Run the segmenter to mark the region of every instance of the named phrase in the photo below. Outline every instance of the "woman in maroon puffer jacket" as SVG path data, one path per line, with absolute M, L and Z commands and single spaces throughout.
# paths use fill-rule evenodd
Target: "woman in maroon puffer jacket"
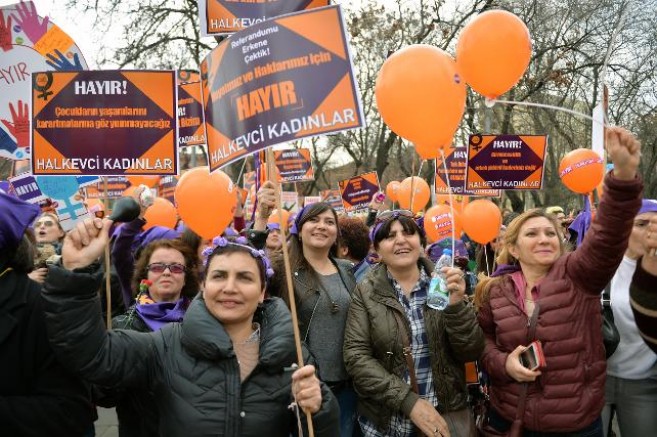
M 478 319 L 486 337 L 486 346 L 481 360 L 491 379 L 491 409 L 488 426 L 502 432 L 508 431 L 515 420 L 516 428 L 522 427 L 524 437 L 537 436 L 544 432 L 574 436 L 603 436 L 600 414 L 604 404 L 604 390 L 606 363 L 601 331 L 600 293 L 614 273 L 626 249 L 634 218 L 641 204 L 642 184 L 636 173 L 640 155 L 640 145 L 627 131 L 613 127 L 607 131 L 607 151 L 615 166 L 605 179 L 605 191 L 593 223 L 582 244 L 573 252 L 565 254 L 555 218 L 539 209 L 529 211 L 516 218 L 508 227 L 498 262 L 503 264 L 490 279 L 482 281 L 477 287 Z M 530 370 L 521 364 L 520 354 L 532 340 L 541 340 L 546 362 L 542 369 Z M 526 392 L 524 410 L 520 400 Z

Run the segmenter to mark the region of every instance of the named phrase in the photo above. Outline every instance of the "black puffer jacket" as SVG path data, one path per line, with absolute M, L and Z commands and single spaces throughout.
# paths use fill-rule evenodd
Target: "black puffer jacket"
M 0 301 L 0 389 L 0 436 L 80 436 L 92 426 L 94 410 L 91 404 L 89 388 L 81 379 L 65 369 L 56 359 L 47 337 L 45 319 L 42 306 L 41 286 L 28 278 L 26 274 L 0 268 Z
M 267 299 L 256 317 L 261 326 L 260 358 L 257 366 L 245 381 L 241 383 L 239 368 L 229 337 L 220 323 L 207 310 L 202 299 L 195 299 L 188 310 L 183 323 L 173 323 L 154 333 L 142 333 L 121 330 L 105 332 L 101 321 L 96 294 L 98 276 L 55 268 L 50 270 L 45 295 L 48 330 L 53 347 L 66 365 L 80 372 L 94 383 L 107 386 L 140 387 L 154 392 L 160 416 L 160 431 L 163 436 L 287 436 L 296 430 L 296 420 L 287 407 L 291 401 L 291 372 L 285 370 L 296 358 L 290 313 L 280 299 Z M 329 389 L 322 384 L 323 407 L 312 418 L 317 436 L 338 436 L 339 408 Z

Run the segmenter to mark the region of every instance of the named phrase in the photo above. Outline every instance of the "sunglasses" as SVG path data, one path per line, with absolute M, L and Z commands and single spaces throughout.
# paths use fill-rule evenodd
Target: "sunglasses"
M 43 225 L 44 226 L 50 228 L 48 227 L 53 227 L 55 224 L 55 222 L 50 220 L 42 220 L 44 221 L 39 221 L 35 222 L 34 227 L 37 228 Z
M 391 210 L 385 211 L 379 214 L 376 218 L 375 224 L 386 222 L 390 220 L 394 220 L 400 217 L 405 217 L 409 218 L 414 219 L 414 214 L 409 210 L 401 209 L 396 210 Z
M 168 268 L 172 274 L 181 274 L 186 271 L 186 267 L 179 263 L 172 263 L 170 264 L 166 263 L 158 262 L 156 263 L 152 263 L 147 266 L 148 270 L 154 273 L 162 273 Z

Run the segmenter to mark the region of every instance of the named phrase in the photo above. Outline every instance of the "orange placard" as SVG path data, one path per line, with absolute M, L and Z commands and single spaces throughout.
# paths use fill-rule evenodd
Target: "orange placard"
M 173 71 L 83 71 L 79 72 L 39 72 L 32 75 L 32 170 L 34 175 L 175 175 L 178 170 L 176 100 L 175 75 Z

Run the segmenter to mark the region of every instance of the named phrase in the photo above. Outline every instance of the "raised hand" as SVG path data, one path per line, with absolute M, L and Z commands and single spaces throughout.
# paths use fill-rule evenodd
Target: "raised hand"
M 77 71 L 84 70 L 79 60 L 79 56 L 76 52 L 73 57 L 73 62 L 71 62 L 62 52 L 55 48 L 55 54 L 50 53 L 46 55 L 48 59 L 46 63 L 53 68 L 58 71 Z
M 19 147 L 29 147 L 29 125 L 28 104 L 19 100 L 17 104 L 17 111 L 10 101 L 9 107 L 12 117 L 12 121 L 2 119 L 2 123 L 6 126 L 9 131 L 14 137 Z
M 70 270 L 85 267 L 91 264 L 100 258 L 104 251 L 105 246 L 109 240 L 109 230 L 113 222 L 108 219 L 93 218 L 80 221 L 76 225 L 65 237 L 62 248 L 62 262 L 64 267 Z
M 623 128 L 617 127 L 606 128 L 606 146 L 608 155 L 614 164 L 614 168 L 613 172 L 615 177 L 622 180 L 631 180 L 635 178 L 639 164 L 641 153 L 640 154 L 641 147 L 640 143 L 633 135 Z
M 46 16 L 42 21 L 36 12 L 36 7 L 32 1 L 25 2 L 21 1 L 17 6 L 19 18 L 12 14 L 13 19 L 21 26 L 27 37 L 31 40 L 33 44 L 36 44 L 48 29 L 49 17 Z
M 8 51 L 12 49 L 12 38 L 11 34 L 12 30 L 12 16 L 7 17 L 7 21 L 5 23 L 5 18 L 2 10 L 0 10 L 0 46 L 3 51 Z

